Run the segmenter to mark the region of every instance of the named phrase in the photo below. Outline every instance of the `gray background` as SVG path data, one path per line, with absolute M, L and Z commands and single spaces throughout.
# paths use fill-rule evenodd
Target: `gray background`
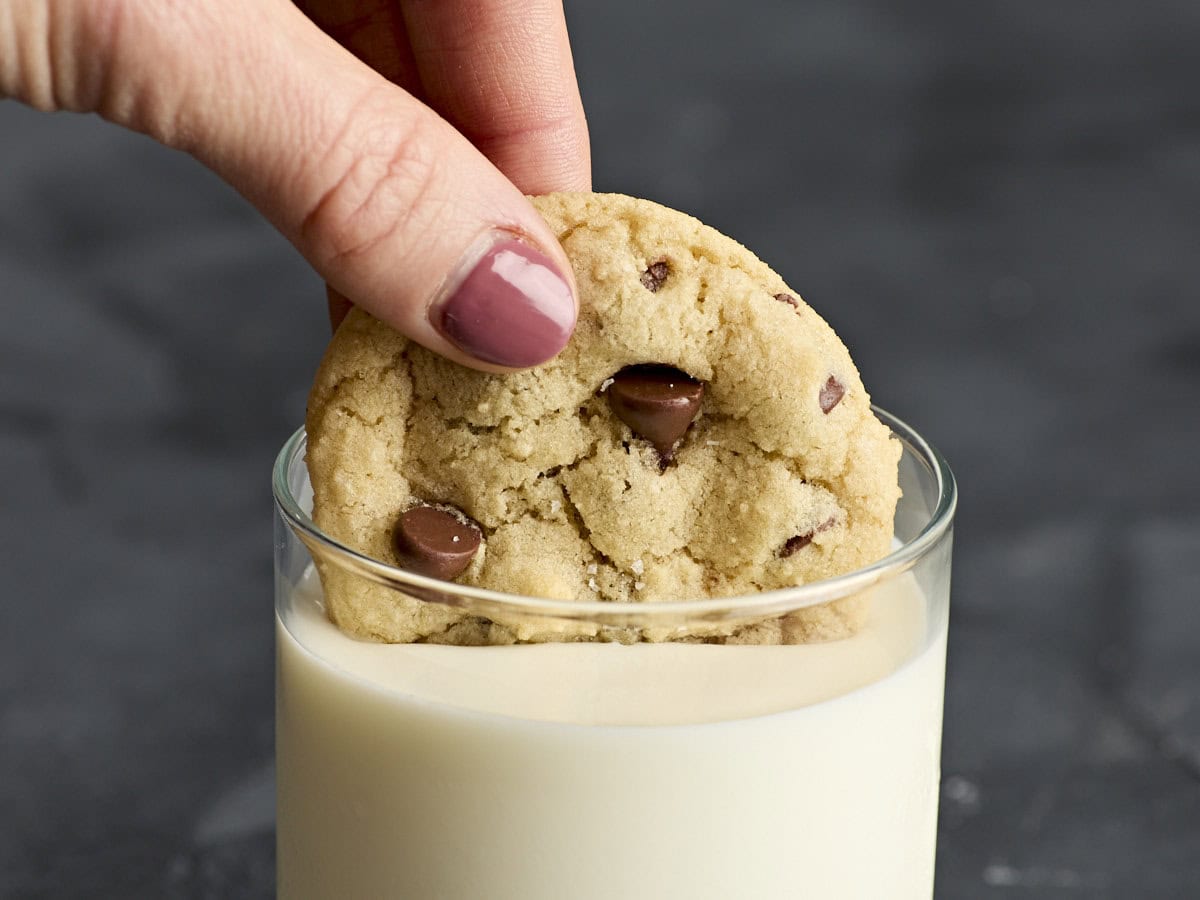
M 692 212 L 759 251 L 831 321 L 852 348 L 877 401 L 922 428 L 950 459 L 962 484 L 946 717 L 938 897 L 1195 897 L 1200 878 L 1200 478 L 1196 471 L 1200 385 L 1200 6 L 1191 0 L 1096 2 L 838 0 L 626 3 L 571 3 L 577 61 L 592 128 L 597 188 L 642 194 Z M 305 388 L 328 333 L 318 280 L 236 195 L 189 160 L 89 118 L 45 115 L 0 103 L 0 499 L 0 895 L 16 897 L 264 897 L 272 890 L 272 670 L 269 467 L 275 450 L 301 419 Z

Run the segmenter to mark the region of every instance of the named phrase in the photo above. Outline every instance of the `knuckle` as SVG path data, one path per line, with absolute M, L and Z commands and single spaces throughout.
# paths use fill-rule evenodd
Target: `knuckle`
M 113 58 L 110 35 L 124 8 L 120 0 L 96 0 L 92 4 L 60 1 L 54 2 L 15 4 L 15 8 L 0 7 L 0 96 L 11 96 L 40 110 L 85 109 L 84 98 L 90 88 L 88 75 L 103 59 L 106 63 Z M 80 53 L 85 48 L 90 52 Z
M 395 114 L 373 116 L 368 105 L 351 117 L 334 141 L 336 161 L 329 161 L 330 174 L 325 175 L 326 187 L 304 217 L 299 234 L 315 259 L 332 266 L 363 257 L 409 231 L 439 177 L 435 137 L 420 115 L 398 123 Z

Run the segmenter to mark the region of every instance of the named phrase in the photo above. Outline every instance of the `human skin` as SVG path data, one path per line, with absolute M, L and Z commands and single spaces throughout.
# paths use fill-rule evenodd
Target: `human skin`
M 494 372 L 550 359 L 564 345 L 575 322 L 576 303 L 569 265 L 556 241 L 523 194 L 590 189 L 588 139 L 560 0 L 115 0 L 8 0 L 0 6 L 0 94 L 42 109 L 94 113 L 194 156 L 247 197 L 296 247 L 327 282 L 335 325 L 351 300 L 428 348 L 466 365 Z M 473 327 L 474 313 L 490 304 L 503 304 L 502 333 Z

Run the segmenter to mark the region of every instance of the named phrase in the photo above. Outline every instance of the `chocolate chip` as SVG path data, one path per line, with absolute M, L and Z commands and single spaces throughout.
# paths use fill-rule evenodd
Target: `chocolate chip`
M 675 446 L 699 412 L 705 385 L 677 368 L 659 364 L 628 366 L 614 375 L 606 394 L 614 414 L 637 435 L 649 441 L 655 448 L 664 464 L 670 460 Z
M 831 517 L 822 523 L 814 530 L 791 537 L 784 544 L 778 553 L 782 559 L 790 556 L 811 543 L 816 533 L 825 531 L 832 527 L 836 524 L 836 519 Z
M 843 385 L 836 380 L 834 376 L 830 375 L 819 393 L 819 401 L 820 407 L 823 413 L 828 414 L 840 401 L 844 395 L 845 391 Z
M 780 557 L 786 558 L 792 555 L 799 550 L 811 543 L 814 535 L 812 531 L 805 534 L 793 536 L 786 541 L 779 553 Z
M 481 532 L 478 526 L 449 509 L 423 504 L 411 508 L 402 513 L 393 531 L 393 548 L 401 567 L 422 575 L 445 580 L 453 579 L 468 567 L 481 542 Z
M 773 296 L 776 300 L 790 305 L 794 308 L 799 309 L 799 302 L 795 297 L 787 293 L 778 293 Z
M 670 273 L 670 268 L 668 264 L 665 260 L 660 260 L 651 264 L 641 275 L 640 280 L 643 286 L 653 293 L 658 291 L 666 280 Z

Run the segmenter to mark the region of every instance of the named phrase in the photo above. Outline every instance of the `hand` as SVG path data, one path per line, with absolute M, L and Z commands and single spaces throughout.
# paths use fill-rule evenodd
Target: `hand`
M 299 7 L 286 0 L 9 0 L 0 5 L 0 94 L 46 109 L 90 111 L 194 155 L 240 191 L 291 241 L 326 280 L 335 306 L 345 296 L 430 349 L 469 366 L 496 371 L 542 363 L 563 348 L 575 323 L 576 304 L 570 267 L 555 238 L 522 194 L 590 189 L 587 135 L 560 0 L 300 0 Z

